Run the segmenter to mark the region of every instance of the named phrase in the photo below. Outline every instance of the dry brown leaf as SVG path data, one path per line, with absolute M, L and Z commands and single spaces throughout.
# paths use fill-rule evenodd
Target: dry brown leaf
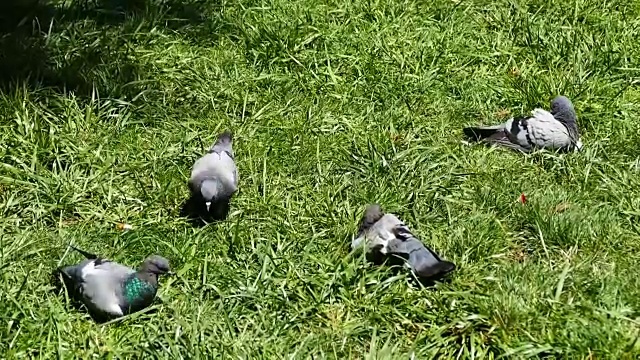
M 397 134 L 390 134 L 390 137 L 393 142 L 396 143 L 402 142 L 404 139 L 404 138 L 401 134 L 395 133 Z
M 526 258 L 527 257 L 525 252 L 523 250 L 519 249 L 512 253 L 512 257 L 515 261 L 519 263 L 523 262 Z

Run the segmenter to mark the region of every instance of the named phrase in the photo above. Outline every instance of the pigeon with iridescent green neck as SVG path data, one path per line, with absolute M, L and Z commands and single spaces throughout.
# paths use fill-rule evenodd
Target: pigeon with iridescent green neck
M 102 258 L 71 246 L 87 258 L 78 264 L 58 269 L 68 290 L 72 292 L 89 310 L 92 314 L 102 318 L 114 318 L 139 311 L 151 305 L 155 297 L 158 287 L 158 276 L 171 272 L 168 260 L 158 255 L 154 255 L 146 258 L 137 271 L 123 265 Z

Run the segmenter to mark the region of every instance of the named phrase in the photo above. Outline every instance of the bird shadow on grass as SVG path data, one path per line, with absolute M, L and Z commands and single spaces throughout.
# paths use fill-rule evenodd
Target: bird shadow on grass
M 230 202 L 229 200 L 212 203 L 209 211 L 207 211 L 205 204 L 197 197 L 193 195 L 186 199 L 181 206 L 180 216 L 187 218 L 192 225 L 198 227 L 203 227 L 210 223 L 214 223 L 222 221 L 226 219 L 230 211 Z

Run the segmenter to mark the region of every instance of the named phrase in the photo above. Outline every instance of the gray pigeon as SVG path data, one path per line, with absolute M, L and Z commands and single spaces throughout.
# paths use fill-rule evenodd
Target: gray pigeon
M 472 141 L 479 141 L 503 146 L 524 152 L 530 152 L 537 148 L 542 148 L 564 152 L 579 151 L 582 147 L 576 121 L 576 113 L 570 100 L 564 96 L 558 96 L 551 101 L 551 112 L 541 109 L 532 110 L 532 116 L 512 118 L 500 125 L 487 127 L 468 127 L 463 129 L 464 134 Z
M 417 238 L 413 234 L 405 224 L 393 214 L 384 214 L 378 204 L 368 205 L 363 217 L 357 237 L 352 243 L 352 250 L 364 246 L 366 250 L 367 258 L 378 265 L 386 260 L 405 262 L 409 266 L 418 279 L 430 281 L 439 279 L 456 269 L 455 264 L 443 260 L 432 250 L 427 247 Z
M 233 194 L 237 191 L 238 183 L 238 175 L 232 147 L 232 134 L 228 132 L 221 133 L 216 142 L 205 155 L 196 161 L 193 167 L 188 184 L 194 199 L 205 206 L 207 213 L 211 210 L 212 205 L 221 205 L 228 204 Z
M 100 318 L 115 318 L 144 309 L 153 302 L 158 288 L 158 276 L 170 272 L 169 260 L 157 255 L 147 257 L 137 271 L 117 263 L 102 258 L 72 246 L 72 248 L 84 255 L 87 258 L 78 264 L 58 269 L 68 290 L 89 309 L 90 313 Z

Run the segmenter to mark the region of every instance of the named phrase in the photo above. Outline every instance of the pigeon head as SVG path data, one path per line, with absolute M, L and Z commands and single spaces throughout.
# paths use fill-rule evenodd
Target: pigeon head
M 166 274 L 170 272 L 170 268 L 169 261 L 163 257 L 158 255 L 153 255 L 147 258 L 146 258 L 141 267 L 141 271 L 144 272 L 153 274 L 158 275 Z
M 566 96 L 556 96 L 551 103 L 551 113 L 554 117 L 554 118 L 563 123 L 569 132 L 569 134 L 572 139 L 574 151 L 578 151 L 582 149 L 582 144 L 579 140 L 580 135 L 578 130 L 576 113 L 572 103 Z
M 551 105 L 551 113 L 555 118 L 564 123 L 576 123 L 576 114 L 572 103 L 567 97 L 563 96 L 557 96 L 552 100 Z
M 233 142 L 233 134 L 229 131 L 225 131 L 219 135 L 214 145 L 212 146 L 210 151 L 221 153 L 219 152 L 224 151 L 228 153 L 230 157 L 234 158 L 233 148 L 232 150 Z
M 200 190 L 202 197 L 204 199 L 206 206 L 208 212 L 210 208 L 211 203 L 215 201 L 218 194 L 218 184 L 216 180 L 207 179 L 202 182 Z
M 219 135 L 217 142 L 221 144 L 229 144 L 231 145 L 233 141 L 233 134 L 229 131 L 225 131 Z
M 359 228 L 358 233 L 360 235 L 365 231 L 366 231 L 385 215 L 381 208 L 378 204 L 371 204 L 367 206 Z
M 376 204 L 371 204 L 366 207 L 365 213 L 365 217 L 367 221 L 375 223 L 378 220 L 384 215 L 384 213 L 381 208 L 380 205 Z

